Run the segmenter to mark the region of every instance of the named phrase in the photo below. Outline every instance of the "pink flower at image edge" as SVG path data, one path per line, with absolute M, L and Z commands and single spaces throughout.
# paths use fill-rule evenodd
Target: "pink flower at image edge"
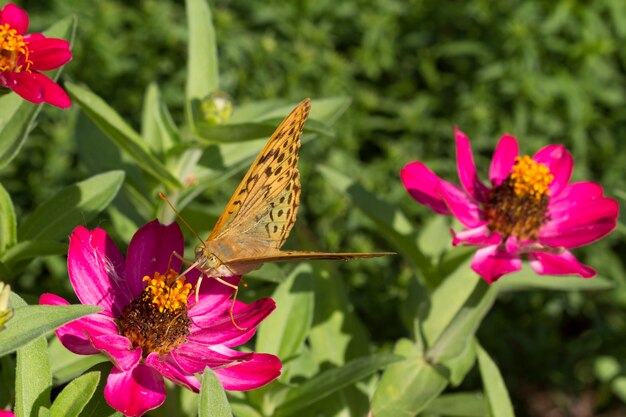
M 615 200 L 603 196 L 602 186 L 592 182 L 569 183 L 573 168 L 573 158 L 562 145 L 549 145 L 541 149 L 532 157 L 520 157 L 517 140 L 511 135 L 503 135 L 495 150 L 489 172 L 490 186 L 485 185 L 478 177 L 469 140 L 463 132 L 455 128 L 457 170 L 462 187 L 443 180 L 418 161 L 407 164 L 401 171 L 401 179 L 409 194 L 417 201 L 439 214 L 455 216 L 466 228 L 458 233 L 453 232 L 453 243 L 478 246 L 472 262 L 472 269 L 490 284 L 502 276 L 521 269 L 521 257 L 526 255 L 534 271 L 541 275 L 578 275 L 585 278 L 594 277 L 595 271 L 577 260 L 569 249 L 589 244 L 605 236 L 615 228 L 618 214 L 618 205 Z
M 170 313 L 167 306 L 161 313 L 152 303 L 152 295 L 146 296 L 147 287 L 165 276 L 172 251 L 183 253 L 184 245 L 182 233 L 176 223 L 164 227 L 155 220 L 140 228 L 131 239 L 126 260 L 104 230 L 78 227 L 71 234 L 68 255 L 68 270 L 71 283 L 81 303 L 100 306 L 104 311 L 79 319 L 56 330 L 56 334 L 64 346 L 74 353 L 86 355 L 104 353 L 115 365 L 108 377 L 104 393 L 109 405 L 128 416 L 139 416 L 163 403 L 165 399 L 164 377 L 195 392 L 199 392 L 200 384 L 196 374 L 203 372 L 208 365 L 213 370 L 225 389 L 238 391 L 255 389 L 272 381 L 280 375 L 281 365 L 279 358 L 269 354 L 236 351 L 230 348 L 245 343 L 255 334 L 256 328 L 275 308 L 275 302 L 268 297 L 249 304 L 237 301 L 233 312 L 238 328 L 233 324 L 230 314 L 232 288 L 210 279 L 205 279 L 202 284 L 197 305 L 193 291 L 188 299 L 189 307 L 181 304 L 180 309 Z M 199 272 L 194 270 L 185 276 L 189 282 L 185 287 L 179 278 L 174 284 L 180 284 L 179 296 L 186 296 L 199 277 Z M 53 294 L 42 294 L 40 304 L 67 305 L 67 301 Z M 172 258 L 170 271 L 180 271 L 180 260 Z M 228 281 L 236 285 L 240 277 L 229 277 Z M 161 323 L 171 319 L 165 330 Z
M 0 417 L 15 417 L 15 414 L 12 412 L 8 410 L 0 410 Z
M 40 72 L 55 69 L 65 64 L 72 58 L 69 43 L 63 39 L 49 38 L 40 33 L 25 35 L 29 25 L 29 17 L 24 10 L 9 2 L 0 11 L 0 85 L 10 89 L 26 100 L 38 104 L 44 102 L 62 108 L 68 108 L 71 103 L 69 96 L 60 86 L 51 79 Z

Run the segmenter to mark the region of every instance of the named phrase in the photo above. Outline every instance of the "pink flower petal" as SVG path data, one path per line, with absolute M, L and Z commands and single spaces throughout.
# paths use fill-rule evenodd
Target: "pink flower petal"
M 18 34 L 23 35 L 28 29 L 29 23 L 29 19 L 28 15 L 24 10 L 12 3 L 9 3 L 4 6 L 0 12 L 0 25 L 4 24 L 8 24 L 12 28 L 16 30 Z
M 487 222 L 481 218 L 482 213 L 478 204 L 467 194 L 455 185 L 441 181 L 438 184 L 437 192 L 446 203 L 451 213 L 465 226 L 469 228 L 475 228 L 486 224 Z
M 55 38 L 48 38 L 40 34 L 34 34 L 23 37 L 28 42 L 29 58 L 32 62 L 30 66 L 31 70 L 44 71 L 55 69 L 67 63 L 72 57 L 69 44 L 66 40 Z
M 556 206 L 561 206 L 565 211 L 569 210 L 570 205 L 579 201 L 583 201 L 591 199 L 603 198 L 603 192 L 602 188 L 599 184 L 592 182 L 578 182 L 569 184 L 556 195 L 550 195 L 550 209 L 554 210 Z
M 486 281 L 490 284 L 496 281 L 503 275 L 517 271 L 521 269 L 522 263 L 520 258 L 501 249 L 499 245 L 493 245 L 478 250 L 474 256 L 471 266 L 473 270 L 477 273 Z
M 94 337 L 91 340 L 95 348 L 103 352 L 113 363 L 116 367 L 123 371 L 128 371 L 135 367 L 139 362 L 142 356 L 142 348 L 133 348 L 132 344 L 128 338 L 120 335 L 111 335 L 107 334 Z
M 188 313 L 192 320 L 196 317 L 203 316 L 205 320 L 209 319 L 213 317 L 222 316 L 230 307 L 231 303 L 230 299 L 234 292 L 234 289 L 216 280 L 209 277 L 204 277 L 200 287 L 199 300 L 198 304 L 192 304 Z M 220 278 L 234 285 L 238 285 L 240 280 L 239 276 Z M 197 280 L 188 275 L 189 278 L 188 282 L 195 286 Z M 191 303 L 195 303 L 195 296 L 190 296 Z
M 460 181 L 467 193 L 471 195 L 476 200 L 480 202 L 486 202 L 490 190 L 481 182 L 477 175 L 470 142 L 466 135 L 461 131 L 455 127 L 457 166 Z
M 230 390 L 242 391 L 256 389 L 272 381 L 280 376 L 282 367 L 280 360 L 275 355 L 254 353 L 252 359 L 246 362 L 230 367 L 213 370 L 225 389 Z
M 425 205 L 438 214 L 451 215 L 450 211 L 445 202 L 437 192 L 437 186 L 441 179 L 420 162 L 413 162 L 406 165 L 400 172 L 401 179 L 406 189 L 413 198 L 421 204 Z
M 511 135 L 503 135 L 497 145 L 493 157 L 490 168 L 489 177 L 493 185 L 499 185 L 508 177 L 512 170 L 516 157 L 519 156 L 519 152 L 517 140 Z
M 145 288 L 145 284 L 142 280 L 144 276 L 152 277 L 156 271 L 165 275 L 171 258 L 170 267 L 176 271 L 180 270 L 181 262 L 178 258 L 171 256 L 174 251 L 181 255 L 184 253 L 184 238 L 178 224 L 174 222 L 168 226 L 162 225 L 157 220 L 153 220 L 142 227 L 134 234 L 129 245 L 126 263 L 126 280 L 133 296 L 137 297 Z
M 199 392 L 200 388 L 200 382 L 196 376 L 183 370 L 169 354 L 165 355 L 159 355 L 151 352 L 145 360 L 145 364 L 153 369 L 160 374 L 174 382 L 191 390 L 194 392 Z
M 540 229 L 540 242 L 548 246 L 557 247 L 573 248 L 588 244 L 605 236 L 615 228 L 619 209 L 618 204 L 614 199 L 593 197 L 587 200 L 576 199 L 562 200 L 556 205 L 550 205 L 549 210 L 551 220 Z
M 166 395 L 164 382 L 160 374 L 149 367 L 143 365 L 139 365 L 129 371 L 122 371 L 114 367 L 108 377 L 104 391 L 104 395 L 107 402 L 111 407 L 127 416 L 141 416 L 146 412 L 160 406 L 165 401 Z
M 48 77 L 38 72 L 25 72 L 13 73 L 4 71 L 3 76 L 6 82 L 6 86 L 25 99 L 36 104 L 46 102 L 52 105 L 62 108 L 67 108 L 71 105 L 71 101 L 68 95 L 61 87 Z
M 0 410 L 0 417 L 15 417 L 15 414 L 12 412 L 8 410 Z
M 548 145 L 537 152 L 532 159 L 537 162 L 542 163 L 548 167 L 552 175 L 554 175 L 554 179 L 549 186 L 552 195 L 556 197 L 568 183 L 572 173 L 573 167 L 573 159 L 570 153 L 561 145 Z
M 575 274 L 585 278 L 590 278 L 596 275 L 596 270 L 581 263 L 568 251 L 565 250 L 557 254 L 542 252 L 534 252 L 528 255 L 529 261 L 534 271 L 540 275 L 568 275 Z
M 202 373 L 206 367 L 215 368 L 229 366 L 246 361 L 251 359 L 253 354 L 244 352 L 239 352 L 223 347 L 218 346 L 214 347 L 209 347 L 200 345 L 193 343 L 185 343 L 170 354 L 184 371 L 190 374 L 198 373 Z
M 105 310 L 101 313 L 116 317 L 120 315 L 123 308 L 132 301 L 132 296 L 124 278 L 124 260 L 121 254 L 104 230 L 98 228 L 90 231 L 80 225 L 71 233 L 68 254 L 68 270 L 71 283 L 81 303 L 85 304 L 98 305 Z
M 252 335 L 257 327 L 275 308 L 275 302 L 270 298 L 263 298 L 250 304 L 246 304 L 241 302 L 236 303 L 234 309 L 234 319 L 238 326 L 246 330 L 238 329 L 232 322 L 230 315 L 227 311 L 223 316 L 210 318 L 199 316 L 192 318 L 191 334 L 186 339 L 203 345 L 220 345 L 233 346 L 248 340 Z
M 91 339 L 104 335 L 119 335 L 116 323 L 110 318 L 100 313 L 96 313 L 76 320 L 58 328 L 55 332 L 63 345 L 69 350 L 77 354 L 87 355 L 100 353 L 93 346 Z M 69 305 L 69 302 L 60 297 L 53 294 L 45 293 L 40 298 L 39 303 L 43 305 Z
M 502 237 L 496 232 L 491 232 L 487 224 L 471 229 L 467 229 L 457 233 L 453 232 L 453 240 L 452 244 L 455 246 L 459 244 L 484 246 L 487 245 L 496 245 L 502 242 Z

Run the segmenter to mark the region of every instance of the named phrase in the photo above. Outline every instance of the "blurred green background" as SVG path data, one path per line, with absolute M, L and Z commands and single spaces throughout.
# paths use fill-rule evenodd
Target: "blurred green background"
M 335 123 L 336 138 L 321 137 L 302 146 L 301 159 L 303 194 L 296 234 L 307 236 L 316 250 L 380 251 L 390 248 L 371 223 L 329 185 L 315 168 L 320 161 L 354 179 L 385 201 L 402 209 L 418 228 L 434 216 L 410 198 L 399 180 L 398 171 L 409 161 L 420 160 L 444 178 L 456 181 L 452 128 L 456 124 L 471 137 L 480 172 L 486 173 L 493 148 L 501 133 L 511 133 L 519 139 L 522 151 L 531 154 L 548 143 L 564 143 L 575 157 L 574 180 L 600 181 L 606 193 L 622 202 L 626 194 L 626 107 L 626 4 L 623 0 L 433 1 L 372 0 L 368 1 L 210 1 L 218 39 L 222 89 L 232 97 L 236 106 L 253 100 L 275 98 L 297 101 L 305 97 L 350 96 L 353 102 L 346 114 Z M 480 342 L 498 363 L 520 416 L 626 416 L 626 276 L 624 272 L 624 226 L 620 223 L 617 230 L 605 240 L 574 253 L 616 284 L 614 291 L 590 293 L 518 292 L 501 297 L 479 330 Z M 74 13 L 79 19 L 73 60 L 65 68 L 64 78 L 90 87 L 138 129 L 145 87 L 156 80 L 175 119 L 182 120 L 186 54 L 186 21 L 183 1 L 120 1 L 55 0 L 19 2 L 31 15 L 31 32 L 42 30 L 58 19 Z M 76 151 L 78 107 L 65 112 L 46 106 L 21 154 L 0 176 L 14 199 L 19 218 L 63 186 L 84 178 L 91 170 Z M 411 266 L 399 257 L 338 266 L 350 286 L 350 299 L 371 334 L 373 344 L 383 349 L 407 334 L 396 307 L 406 296 Z M 66 278 L 63 258 L 48 258 L 33 264 L 18 291 L 40 284 L 50 289 Z M 230 184 L 202 197 L 219 211 L 241 177 L 236 175 Z M 477 372 L 460 389 L 480 387 Z M 97 223 L 107 228 L 106 214 Z

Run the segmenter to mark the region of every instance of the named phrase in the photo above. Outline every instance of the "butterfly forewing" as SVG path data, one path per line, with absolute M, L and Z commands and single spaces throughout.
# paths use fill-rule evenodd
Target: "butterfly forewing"
M 297 168 L 300 139 L 304 123 L 308 116 L 311 102 L 307 99 L 299 104 L 283 121 L 274 133 L 239 185 L 215 226 L 207 241 L 218 240 L 223 244 L 231 244 L 242 247 L 245 252 L 255 253 L 259 248 L 279 249 L 287 238 L 294 223 L 299 204 L 300 190 L 299 172 Z

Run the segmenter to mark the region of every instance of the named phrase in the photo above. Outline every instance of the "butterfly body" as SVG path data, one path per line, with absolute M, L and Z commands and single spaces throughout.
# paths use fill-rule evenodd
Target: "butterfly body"
M 226 277 L 242 275 L 259 268 L 266 262 L 277 262 L 310 259 L 348 259 L 373 257 L 391 254 L 387 252 L 377 253 L 334 253 L 299 251 L 284 251 L 280 249 L 287 238 L 295 222 L 300 200 L 300 183 L 297 165 L 301 134 L 310 110 L 310 99 L 305 99 L 282 121 L 248 171 L 231 198 L 208 238 L 197 246 L 195 252 L 195 261 L 191 266 L 199 269 L 205 276 L 220 279 Z

